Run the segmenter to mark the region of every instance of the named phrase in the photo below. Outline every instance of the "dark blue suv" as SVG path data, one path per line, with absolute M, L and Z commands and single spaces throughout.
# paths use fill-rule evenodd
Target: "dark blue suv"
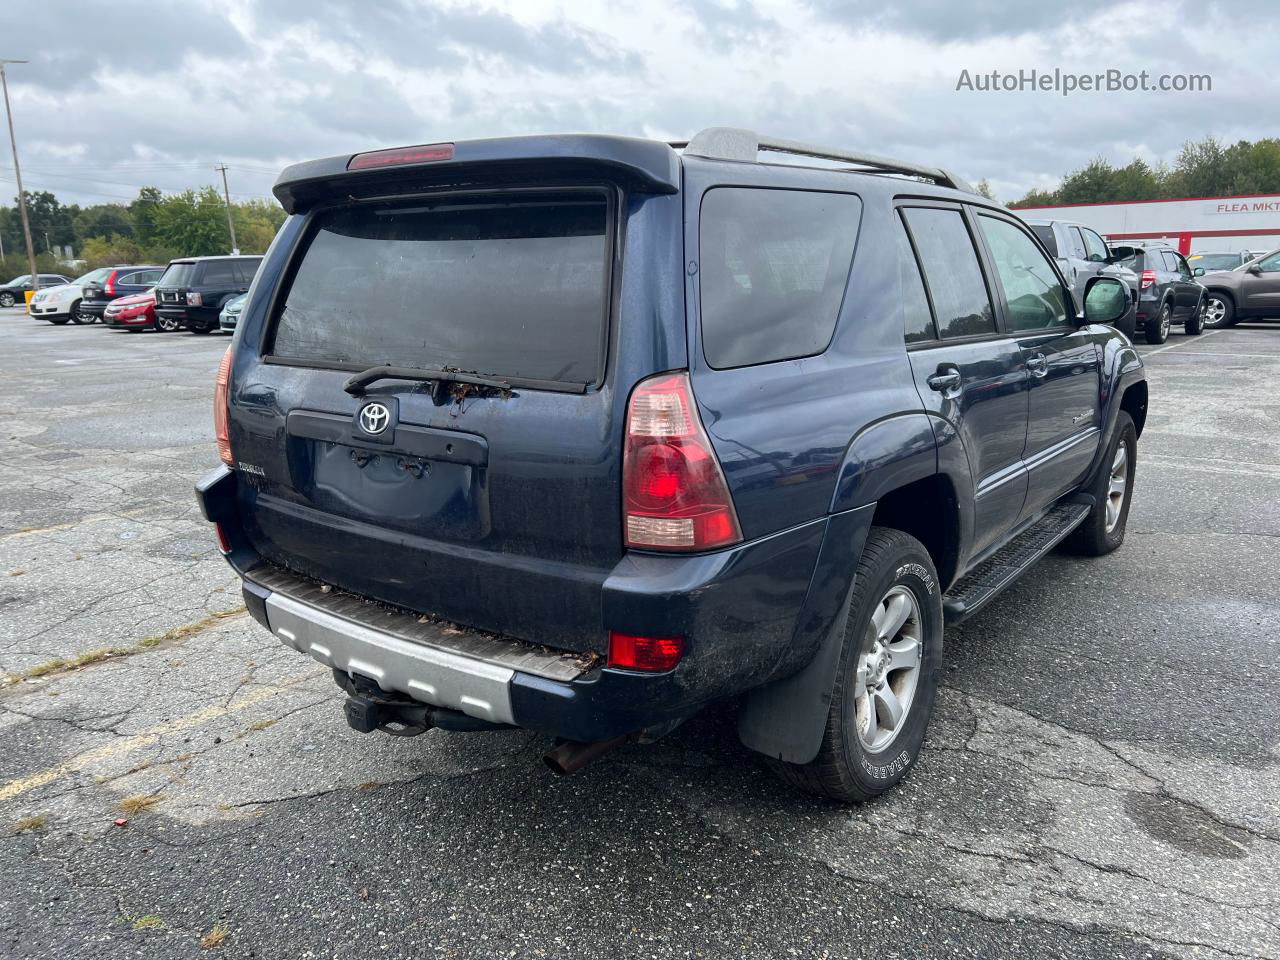
M 1057 543 L 1096 556 L 1122 543 L 1148 394 L 1141 362 L 1127 340 L 1108 325 L 1129 306 L 1120 281 L 1095 277 L 1078 315 L 1068 287 L 1027 227 L 944 171 L 717 128 L 679 144 L 605 136 L 528 137 L 430 145 L 320 160 L 287 168 L 274 191 L 290 215 L 260 269 L 216 382 L 215 425 L 222 466 L 201 480 L 197 493 L 256 619 L 285 643 L 333 668 L 353 728 L 397 733 L 525 727 L 557 738 L 546 763 L 565 774 L 623 742 L 661 736 L 701 707 L 741 696 L 740 737 L 796 785 L 843 800 L 869 799 L 903 778 L 919 754 L 942 666 L 942 628 L 977 611 Z M 845 163 L 843 168 L 760 162 L 762 151 Z

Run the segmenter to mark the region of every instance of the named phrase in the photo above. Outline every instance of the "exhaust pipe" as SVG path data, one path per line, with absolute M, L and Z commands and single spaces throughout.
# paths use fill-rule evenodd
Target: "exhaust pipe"
M 543 757 L 545 765 L 558 775 L 567 776 L 576 772 L 625 743 L 629 738 L 630 734 L 623 734 L 610 739 L 584 742 L 569 740 L 558 741 Z

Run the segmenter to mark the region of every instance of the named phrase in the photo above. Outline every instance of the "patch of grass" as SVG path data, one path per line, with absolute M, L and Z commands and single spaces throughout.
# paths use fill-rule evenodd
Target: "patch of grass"
M 39 814 L 20 818 L 16 823 L 14 827 L 14 833 L 18 834 L 26 832 L 33 832 L 42 828 L 46 825 L 48 818 L 48 814 Z
M 160 798 L 153 794 L 144 794 L 124 798 L 116 805 L 120 811 L 128 815 L 133 815 L 141 812 L 160 802 Z
M 23 569 L 16 569 L 7 573 L 8 576 L 13 577 L 21 576 L 26 574 L 26 571 Z
M 160 916 L 152 914 L 131 919 L 132 930 L 146 930 L 165 929 L 165 924 Z
M 240 615 L 247 609 L 243 606 L 213 613 L 197 621 L 174 628 L 162 634 L 143 638 L 130 647 L 106 647 L 88 651 L 71 657 L 59 657 L 18 672 L 0 676 L 0 689 L 24 681 L 82 668 L 92 664 L 123 657 L 166 644 L 178 642 L 205 631 L 223 620 Z
M 267 718 L 265 719 L 261 719 L 250 725 L 249 729 L 255 732 L 259 732 L 269 728 L 277 722 L 279 718 Z
M 216 949 L 228 937 L 229 929 L 225 924 L 219 921 L 203 936 L 199 942 L 201 949 L 208 950 Z

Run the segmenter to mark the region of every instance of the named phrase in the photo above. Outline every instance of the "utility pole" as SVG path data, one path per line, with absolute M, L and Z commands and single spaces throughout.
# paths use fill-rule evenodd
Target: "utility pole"
M 224 162 L 214 169 L 221 172 L 224 183 L 224 196 L 226 203 L 226 210 L 231 243 L 231 253 L 234 255 L 239 253 L 238 247 L 236 241 L 227 177 L 227 167 Z
M 12 149 L 19 206 L 25 241 L 33 290 L 39 290 L 39 275 L 37 270 L 28 214 L 21 178 L 16 140 L 9 100 L 5 70 L 6 64 L 21 64 L 29 61 L 0 58 L 0 85 L 3 89 L 3 94 Z

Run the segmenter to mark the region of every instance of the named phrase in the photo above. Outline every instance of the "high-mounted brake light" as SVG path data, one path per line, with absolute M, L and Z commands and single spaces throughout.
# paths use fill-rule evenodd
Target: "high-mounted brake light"
M 118 271 L 112 270 L 109 274 L 104 285 L 104 294 L 109 297 L 115 297 L 115 282 Z
M 629 400 L 623 464 L 623 503 L 624 541 L 628 547 L 667 551 L 698 551 L 739 543 L 742 537 L 731 496 L 720 466 L 693 401 L 688 374 L 683 372 L 654 377 L 638 385 Z
M 1145 289 L 1155 284 L 1156 280 L 1156 274 L 1154 270 L 1144 270 L 1141 275 L 1140 282 L 1142 289 Z
M 611 631 L 609 637 L 608 666 L 612 668 L 652 672 L 663 672 L 673 669 L 681 660 L 684 650 L 684 637 L 641 637 Z
M 451 160 L 454 155 L 454 143 L 443 143 L 391 149 L 359 154 L 352 157 L 347 166 L 348 170 L 370 169 L 391 166 Z
M 232 453 L 229 438 L 229 379 L 232 362 L 232 350 L 229 346 L 219 366 L 215 382 L 214 403 L 214 423 L 216 444 L 220 459 L 228 466 L 234 466 L 235 462 Z

